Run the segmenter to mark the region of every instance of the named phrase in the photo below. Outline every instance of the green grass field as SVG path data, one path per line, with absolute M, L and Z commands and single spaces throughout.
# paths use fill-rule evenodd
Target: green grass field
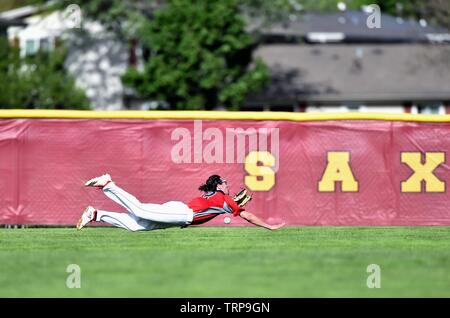
M 184 229 L 175 228 L 150 232 L 130 232 L 113 228 L 88 228 L 78 232 L 74 229 L 60 228 L 0 230 L 0 297 L 419 297 L 450 297 L 450 227 L 292 227 L 273 232 L 253 227 L 243 228 L 222 228 L 200 227 Z M 369 289 L 366 284 L 367 276 L 366 267 L 373 263 L 381 266 L 381 289 Z M 66 271 L 68 264 L 78 264 L 81 269 L 81 289 L 70 289 L 66 287 L 66 280 L 69 275 Z

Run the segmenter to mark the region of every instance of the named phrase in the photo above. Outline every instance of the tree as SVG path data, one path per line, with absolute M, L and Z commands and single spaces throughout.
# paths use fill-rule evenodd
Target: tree
M 359 10 L 363 5 L 387 3 L 386 8 L 391 8 L 391 2 L 395 2 L 395 0 L 275 0 L 271 1 L 261 0 L 242 0 L 241 3 L 244 11 L 252 13 L 252 16 L 262 17 L 269 21 L 278 21 L 281 19 L 285 19 L 287 14 L 303 12 L 331 12 L 338 11 L 338 3 L 344 3 L 346 10 Z
M 2 0 L 0 3 L 0 12 L 1 12 L 29 5 L 36 5 L 36 4 L 40 5 L 45 0 Z
M 73 4 L 77 4 L 81 9 L 84 18 L 87 18 L 101 23 L 108 31 L 112 31 L 119 39 L 129 39 L 135 36 L 137 32 L 145 21 L 153 16 L 153 12 L 165 1 L 159 0 L 56 0 L 51 9 L 56 9 L 63 10 Z
M 72 76 L 68 75 L 64 68 L 64 62 L 66 54 L 64 48 L 58 48 L 50 52 L 40 52 L 33 56 L 21 58 L 18 49 L 9 46 L 6 39 L 2 38 L 0 45 L 0 84 L 0 108 L 24 108 L 69 109 L 89 109 L 89 102 L 84 92 L 75 86 L 75 81 Z
M 423 18 L 428 20 L 435 24 L 450 28 L 450 6 L 448 0 L 352 0 L 275 0 L 271 1 L 261 0 L 241 0 L 245 9 L 254 15 L 264 17 L 269 21 L 285 19 L 287 14 L 302 11 L 338 11 L 337 3 L 344 3 L 347 10 L 359 10 L 363 5 L 378 4 L 384 13 L 396 16 L 411 17 L 418 19 Z
M 450 29 L 450 5 L 448 0 L 431 0 L 425 1 L 413 0 L 414 7 L 416 8 L 415 15 L 419 17 L 431 20 L 431 22 L 437 25 Z
M 146 62 L 144 70 L 129 69 L 123 77 L 123 82 L 132 88 L 144 98 L 168 101 L 172 108 L 209 108 L 219 104 L 234 107 L 242 103 L 246 94 L 250 91 L 259 89 L 269 79 L 268 71 L 260 59 L 252 63 L 251 54 L 258 40 L 257 31 L 252 34 L 253 39 L 244 33 L 245 27 L 242 15 L 259 18 L 268 23 L 287 19 L 287 15 L 310 11 L 337 11 L 339 2 L 345 3 L 347 10 L 361 9 L 361 5 L 378 4 L 384 13 L 395 15 L 422 17 L 437 21 L 448 21 L 449 9 L 446 5 L 447 0 L 275 0 L 225 0 L 221 2 L 217 0 L 183 0 L 57 0 L 57 5 L 61 8 L 73 3 L 80 5 L 84 16 L 100 22 L 123 40 L 138 38 L 146 50 L 151 52 L 150 57 Z
M 261 88 L 268 80 L 269 76 L 267 68 L 259 58 L 252 63 L 252 52 L 255 47 L 251 37 L 245 32 L 245 24 L 236 0 L 200 0 L 188 3 L 184 0 L 173 0 L 165 7 L 157 11 L 153 19 L 147 22 L 141 31 L 139 38 L 144 45 L 152 51 L 143 71 L 129 69 L 123 77 L 124 83 L 132 87 L 145 98 L 166 101 L 174 109 L 209 109 L 219 104 L 234 109 L 242 103 L 247 93 Z
M 390 0 L 361 0 L 361 3 L 366 4 L 374 3 L 379 5 L 382 11 L 383 12 L 391 15 L 409 18 L 420 19 L 424 19 L 434 26 L 441 26 L 450 29 L 450 6 L 448 0 Z

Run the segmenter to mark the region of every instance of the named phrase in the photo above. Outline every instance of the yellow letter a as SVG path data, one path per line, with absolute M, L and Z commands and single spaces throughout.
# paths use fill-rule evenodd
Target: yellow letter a
M 341 181 L 342 192 L 358 192 L 358 183 L 355 179 L 352 172 L 351 168 L 349 164 L 350 156 L 350 152 L 327 152 L 327 166 L 324 173 L 322 178 L 319 183 L 319 192 L 335 192 L 335 182 Z

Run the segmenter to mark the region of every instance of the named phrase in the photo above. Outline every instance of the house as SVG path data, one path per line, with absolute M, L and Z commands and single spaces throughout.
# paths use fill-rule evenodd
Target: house
M 368 28 L 366 24 L 368 13 L 361 11 L 352 11 L 330 14 L 306 14 L 260 31 L 264 40 L 255 52 L 255 56 L 261 57 L 269 66 L 273 77 L 272 82 L 259 93 L 249 95 L 243 110 L 331 111 L 368 111 L 379 110 L 397 112 L 428 113 L 450 113 L 450 32 L 444 29 L 431 27 L 423 20 L 419 21 L 405 20 L 386 15 L 381 15 L 381 28 Z
M 8 34 L 8 28 L 13 27 L 25 27 L 26 25 L 23 21 L 4 19 L 0 18 L 0 37 L 2 37 L 7 38 Z
M 136 59 L 140 59 L 140 52 L 135 45 L 132 53 L 127 42 L 118 40 L 114 35 L 105 30 L 103 26 L 98 23 L 81 21 L 83 28 L 74 30 L 74 25 L 72 25 L 63 11 L 57 11 L 45 12 L 45 6 L 32 6 L 32 5 L 0 13 L 0 19 L 7 21 L 21 21 L 22 25 L 10 26 L 7 31 L 8 37 L 11 43 L 19 47 L 22 56 L 35 54 L 39 50 L 51 49 L 63 41 L 68 50 L 68 54 L 65 64 L 69 72 L 75 77 L 77 86 L 85 90 L 87 95 L 91 102 L 91 108 L 99 110 L 116 110 L 123 109 L 123 98 L 125 90 L 120 77 L 131 63 L 137 63 Z
M 380 14 L 381 28 L 371 28 L 366 24 L 371 12 L 362 10 L 333 13 L 302 13 L 289 15 L 283 21 L 266 27 L 255 18 L 248 19 L 248 31 L 257 34 L 260 42 L 254 54 L 264 60 L 271 70 L 273 80 L 262 91 L 248 95 L 242 110 L 305 111 L 371 111 L 378 110 L 394 112 L 431 113 L 450 113 L 450 30 L 430 26 L 425 20 L 416 21 Z M 85 90 L 93 108 L 101 110 L 132 109 L 152 109 L 161 105 L 161 101 L 139 100 L 131 91 L 123 86 L 121 76 L 129 66 L 142 66 L 144 53 L 136 42 L 121 40 L 105 30 L 99 23 L 83 21 L 83 28 L 74 35 L 62 12 L 43 13 L 40 7 L 28 6 L 0 13 L 2 21 L 21 21 L 22 25 L 8 27 L 8 39 L 19 46 L 23 55 L 34 54 L 37 50 L 50 48 L 58 44 L 58 39 L 63 39 L 68 48 L 66 67 L 75 77 L 77 85 Z

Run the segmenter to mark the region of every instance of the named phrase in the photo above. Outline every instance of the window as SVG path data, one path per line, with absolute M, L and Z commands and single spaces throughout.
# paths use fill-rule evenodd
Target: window
M 50 49 L 50 44 L 49 39 L 45 38 L 40 40 L 40 44 L 39 46 L 41 51 L 49 51 Z
M 36 41 L 32 40 L 26 40 L 26 45 L 25 50 L 26 48 L 25 54 L 28 55 L 32 55 L 36 53 L 37 49 L 36 45 Z
M 445 114 L 445 108 L 440 105 L 417 105 L 416 107 L 418 115 L 419 114 Z
M 294 110 L 294 106 L 292 105 L 273 105 L 270 107 L 270 111 L 276 111 L 289 112 L 293 112 Z
M 418 113 L 425 114 L 439 114 L 439 107 L 437 106 L 418 106 Z
M 347 107 L 349 112 L 359 112 L 360 110 L 360 106 L 356 105 L 348 105 Z
M 344 110 L 344 111 L 353 112 L 359 112 L 361 108 L 361 106 L 365 106 L 357 102 L 347 102 L 341 106 Z
M 240 106 L 239 110 L 242 111 L 264 111 L 265 109 L 266 108 L 262 105 L 259 105 L 245 104 L 241 106 Z

